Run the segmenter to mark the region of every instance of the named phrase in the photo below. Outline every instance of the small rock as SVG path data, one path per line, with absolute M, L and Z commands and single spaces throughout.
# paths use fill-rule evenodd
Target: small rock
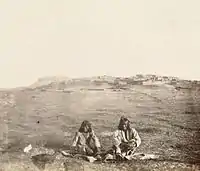
M 24 148 L 24 152 L 27 153 L 32 149 L 32 145 L 30 143 L 28 146 Z

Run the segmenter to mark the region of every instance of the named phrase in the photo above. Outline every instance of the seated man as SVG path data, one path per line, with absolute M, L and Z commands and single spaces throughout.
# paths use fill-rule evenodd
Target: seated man
M 113 138 L 114 143 L 113 141 L 114 154 L 116 155 L 116 159 L 119 160 L 123 160 L 125 156 L 131 155 L 135 152 L 136 148 L 141 144 L 141 140 L 136 130 L 130 126 L 130 121 L 125 117 L 121 117 L 118 128 L 114 133 Z
M 100 154 L 100 150 L 101 146 L 99 140 L 95 134 L 92 128 L 92 126 L 90 122 L 86 120 L 84 121 L 83 121 L 80 127 L 78 133 L 77 131 L 73 140 L 72 147 L 76 149 L 75 150 L 82 154 L 95 157 L 98 159 L 101 159 Z

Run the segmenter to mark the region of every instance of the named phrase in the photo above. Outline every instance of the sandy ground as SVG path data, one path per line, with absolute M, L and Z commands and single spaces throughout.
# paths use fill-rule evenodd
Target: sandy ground
M 137 86 L 133 86 L 128 90 L 114 91 L 110 88 L 103 91 L 85 90 L 80 90 L 77 88 L 72 91 L 61 92 L 52 90 L 42 91 L 40 89 L 10 90 L 0 92 L 0 141 L 2 154 L 0 160 L 2 169 L 4 168 L 16 170 L 18 166 L 23 164 L 30 168 L 23 169 L 28 170 L 33 169 L 33 164 L 22 152 L 23 148 L 29 144 L 36 146 L 44 146 L 48 148 L 60 148 L 67 149 L 71 143 L 73 136 L 79 127 L 81 122 L 86 119 L 91 121 L 95 131 L 100 138 L 102 144 L 105 150 L 109 149 L 112 145 L 110 135 L 117 127 L 121 115 L 128 116 L 141 137 L 142 143 L 137 152 L 157 154 L 163 157 L 156 161 L 137 161 L 115 165 L 103 164 L 93 165 L 95 164 L 82 164 L 81 167 L 86 166 L 85 170 L 115 170 L 170 170 L 197 170 L 200 162 L 200 92 L 195 89 L 191 89 L 177 90 L 170 86 Z M 73 163 L 82 163 L 82 161 L 70 162 Z M 71 168 L 79 168 L 75 166 Z

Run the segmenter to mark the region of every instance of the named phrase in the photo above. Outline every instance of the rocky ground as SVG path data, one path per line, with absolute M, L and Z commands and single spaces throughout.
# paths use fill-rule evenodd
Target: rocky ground
M 179 89 L 171 85 L 164 84 L 154 85 L 138 85 L 114 86 L 111 84 L 94 84 L 90 85 L 86 82 L 80 83 L 67 85 L 62 83 L 60 89 L 50 88 L 53 84 L 49 86 L 37 86 L 30 88 L 25 88 L 0 91 L 0 135 L 1 151 L 0 166 L 1 170 L 38 170 L 37 164 L 32 161 L 28 155 L 23 153 L 23 148 L 29 144 L 38 148 L 42 147 L 54 149 L 68 149 L 75 132 L 79 127 L 81 122 L 86 119 L 91 121 L 95 131 L 100 139 L 105 151 L 112 146 L 110 135 L 116 128 L 121 115 L 125 115 L 129 117 L 133 125 L 139 133 L 142 139 L 142 143 L 137 152 L 156 154 L 162 156 L 156 160 L 142 161 L 138 160 L 115 164 L 89 163 L 81 160 L 68 158 L 58 154 L 54 161 L 45 165 L 46 170 L 131 170 L 198 170 L 200 162 L 200 92 L 198 87 Z

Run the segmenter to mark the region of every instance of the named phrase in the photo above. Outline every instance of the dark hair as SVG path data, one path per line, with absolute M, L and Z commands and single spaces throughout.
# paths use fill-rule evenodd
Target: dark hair
M 118 127 L 119 130 L 123 130 L 123 127 L 124 123 L 128 121 L 127 129 L 131 129 L 130 124 L 130 120 L 127 118 L 123 116 L 120 118 L 120 119 Z
M 87 131 L 90 132 L 92 131 L 92 126 L 90 122 L 86 120 L 84 120 L 81 125 L 79 129 L 79 132 L 84 132 L 84 127 L 88 126 L 89 130 Z

